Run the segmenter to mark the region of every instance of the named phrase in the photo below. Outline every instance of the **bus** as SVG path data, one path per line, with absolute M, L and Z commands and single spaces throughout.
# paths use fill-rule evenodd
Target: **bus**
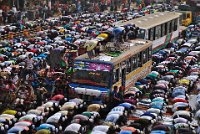
M 190 11 L 178 11 L 183 14 L 181 16 L 180 18 L 182 19 L 181 24 L 181 25 L 185 26 L 189 26 L 192 22 L 192 12 Z
M 147 40 L 138 39 L 130 41 L 120 45 L 122 46 L 121 51 L 115 50 L 114 43 L 107 43 L 103 51 L 97 55 L 96 54 L 92 57 L 87 53 L 86 53 L 75 58 L 74 62 L 73 71 L 74 71 L 71 78 L 71 82 L 69 85 L 73 91 L 75 91 L 77 94 L 100 97 L 104 96 L 103 99 L 109 93 L 111 92 L 114 86 L 120 87 L 121 86 L 125 87 L 125 89 L 128 89 L 135 84 L 136 81 L 143 78 L 150 73 L 152 64 L 151 55 L 152 57 L 152 42 Z
M 140 28 L 138 33 L 137 37 L 142 39 L 151 40 L 153 43 L 153 53 L 154 53 L 163 48 L 165 48 L 168 43 L 171 42 L 175 41 L 178 38 L 179 34 L 179 25 L 180 27 L 179 21 L 181 13 L 173 12 L 157 12 L 153 14 L 151 14 L 145 15 L 145 16 L 128 21 L 124 22 L 120 21 L 116 22 L 114 25 L 118 27 L 124 26 L 130 24 L 134 24 L 138 27 Z

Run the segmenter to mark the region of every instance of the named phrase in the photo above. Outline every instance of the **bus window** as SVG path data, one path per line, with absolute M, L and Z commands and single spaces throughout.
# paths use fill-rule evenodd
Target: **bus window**
M 132 59 L 130 57 L 127 61 L 127 73 L 129 73 L 133 70 L 131 70 Z
M 183 15 L 184 14 L 181 14 L 179 20 L 179 25 L 182 25 Z
M 161 29 L 161 36 L 162 38 L 165 34 L 165 24 L 162 24 Z
M 132 71 L 136 69 L 138 67 L 137 62 L 138 64 L 137 60 L 138 61 L 137 55 L 136 57 L 132 57 Z
M 145 29 L 139 29 L 138 32 L 137 37 L 143 39 L 145 39 Z
M 149 53 L 148 51 L 149 54 L 148 55 L 148 59 L 149 61 L 152 57 L 152 47 L 149 47 L 148 49 Z
M 150 40 L 153 41 L 154 39 L 154 28 L 151 28 L 150 31 Z
M 174 22 L 174 31 L 176 31 L 178 26 L 178 19 L 175 19 Z
M 146 63 L 148 59 L 147 54 L 148 56 L 147 51 L 148 53 L 147 49 L 143 51 L 143 63 Z
M 183 12 L 183 19 L 184 21 L 187 17 L 186 12 Z
M 165 25 L 165 35 L 167 35 L 167 23 L 163 24 Z
M 117 83 L 115 82 L 119 81 L 119 69 L 118 67 L 115 71 L 114 69 L 114 78 L 113 81 L 114 79 L 113 83 Z
M 166 36 L 169 32 L 170 34 L 170 22 L 167 22 L 167 29 Z
M 172 20 L 171 23 L 171 32 L 175 31 L 174 30 L 174 21 L 176 20 Z
M 143 52 L 140 52 L 138 56 L 138 67 L 141 67 L 143 63 Z
M 169 33 L 173 32 L 172 31 L 172 21 L 170 21 L 169 24 Z
M 157 26 L 156 25 L 155 38 L 156 39 L 157 39 L 161 37 L 161 25 Z
M 190 13 L 187 13 L 187 19 L 190 18 Z
M 148 32 L 148 40 L 150 40 L 151 34 L 151 29 L 149 29 Z

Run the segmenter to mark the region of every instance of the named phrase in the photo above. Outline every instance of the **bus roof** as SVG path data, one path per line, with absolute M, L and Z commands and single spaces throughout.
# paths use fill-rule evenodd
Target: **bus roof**
M 157 12 L 153 14 L 148 14 L 142 17 L 138 18 L 128 21 L 125 22 L 119 21 L 115 23 L 115 26 L 121 26 L 129 24 L 134 24 L 138 27 L 145 29 L 148 29 L 161 24 L 169 21 L 180 17 L 181 13 L 173 12 Z
M 116 65 L 129 58 L 137 54 L 142 51 L 146 50 L 148 47 L 152 46 L 152 42 L 148 40 L 138 39 L 134 40 L 129 41 L 131 42 L 126 42 L 120 46 L 127 46 L 122 50 L 122 53 L 117 56 L 113 57 L 109 55 L 109 54 L 105 52 L 105 53 L 103 52 L 101 53 L 97 56 L 91 59 L 91 60 L 102 61 L 112 62 L 115 66 Z M 76 58 L 78 60 L 85 59 L 89 59 L 88 54 L 86 53 L 82 55 L 81 55 Z M 128 44 L 129 47 L 127 47 Z

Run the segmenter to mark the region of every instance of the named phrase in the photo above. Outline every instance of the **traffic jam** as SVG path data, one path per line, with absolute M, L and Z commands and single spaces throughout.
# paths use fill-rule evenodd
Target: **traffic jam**
M 117 28 L 112 24 L 117 21 L 126 21 L 142 17 L 146 11 L 138 13 L 133 13 L 129 12 L 125 13 L 120 12 L 114 13 L 109 13 L 87 14 L 64 16 L 59 18 L 51 18 L 44 21 L 27 22 L 27 25 L 9 25 L 0 27 L 1 38 L 0 43 L 0 88 L 1 92 L 0 99 L 1 104 L 0 125 L 0 133 L 3 134 L 200 134 L 200 91 L 200 43 L 199 39 L 200 31 L 200 24 L 189 25 L 186 29 L 186 34 L 179 37 L 176 41 L 168 43 L 166 47 L 152 54 L 152 65 L 151 72 L 145 77 L 136 81 L 132 87 L 126 90 L 122 87 L 114 87 L 107 97 L 109 103 L 97 100 L 89 101 L 83 97 L 77 96 L 74 91 L 68 89 L 74 70 L 73 62 L 76 57 L 89 52 L 94 48 L 97 53 L 102 46 L 109 42 L 114 42 L 116 38 L 123 38 L 127 31 L 119 28 L 117 36 L 114 32 Z M 138 28 L 134 25 L 130 25 L 127 40 L 133 40 L 137 38 L 137 32 Z M 158 8 L 153 12 L 160 12 Z M 23 26 L 27 30 L 21 30 Z

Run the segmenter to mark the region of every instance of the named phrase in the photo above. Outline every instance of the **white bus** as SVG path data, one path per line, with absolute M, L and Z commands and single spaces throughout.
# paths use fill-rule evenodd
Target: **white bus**
M 138 18 L 128 21 L 124 22 L 120 21 L 115 23 L 115 27 L 116 25 L 117 27 L 126 25 L 130 24 L 134 24 L 141 29 L 139 31 L 138 34 L 138 38 L 146 39 L 147 40 L 151 40 L 153 43 L 153 53 L 163 48 L 165 48 L 168 43 L 171 42 L 175 41 L 178 38 L 179 34 L 179 24 L 181 13 L 173 12 L 157 12 L 153 14 L 148 14 L 142 17 Z

